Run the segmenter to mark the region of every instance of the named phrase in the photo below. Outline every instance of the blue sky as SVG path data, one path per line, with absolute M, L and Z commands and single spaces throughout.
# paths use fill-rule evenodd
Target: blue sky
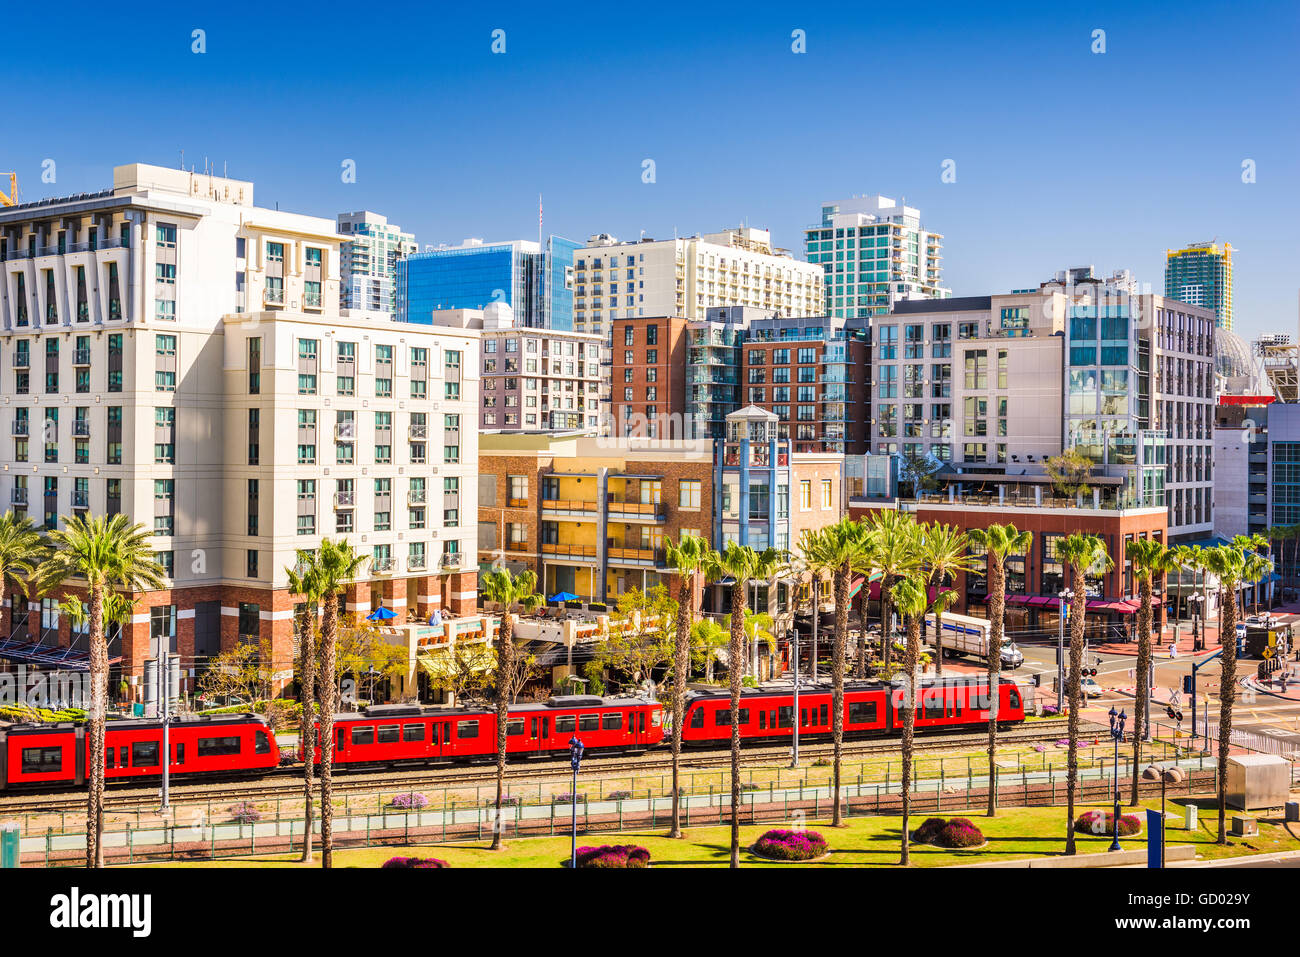
M 545 195 L 546 230 L 581 240 L 599 231 L 626 238 L 707 232 L 742 221 L 771 228 L 776 242 L 802 254 L 802 228 L 818 220 L 821 202 L 864 192 L 906 198 L 945 239 L 945 280 L 958 296 L 1032 285 L 1064 266 L 1093 263 L 1103 271 L 1126 267 L 1161 292 L 1164 248 L 1217 237 L 1236 246 L 1236 329 L 1248 337 L 1268 329 L 1296 333 L 1300 205 L 1297 52 L 1300 22 L 1295 3 L 1146 5 L 910 4 L 559 4 L 497 5 L 335 4 L 325 0 L 312 6 L 228 3 L 211 9 L 144 3 L 126 9 L 62 3 L 55 25 L 30 5 L 6 14 L 11 36 L 34 53 L 0 59 L 7 106 L 0 170 L 17 169 L 24 200 L 107 187 L 113 166 L 134 161 L 202 167 L 205 157 L 255 184 L 258 203 L 331 217 L 342 210 L 375 209 L 429 243 L 535 237 L 537 193 Z M 191 53 L 193 29 L 206 30 L 207 53 Z M 505 29 L 506 53 L 491 53 L 492 30 Z M 40 181 L 44 159 L 56 160 L 57 183 Z M 356 183 L 340 181 L 343 160 L 356 161 Z M 1106 53 L 1091 53 L 1094 29 L 1105 29 Z M 656 183 L 642 183 L 642 160 L 655 160 Z M 1241 163 L 1255 160 L 1256 183 L 1242 184 Z M 956 183 L 939 180 L 945 159 L 956 161 Z M 795 29 L 805 30 L 807 53 L 791 52 Z

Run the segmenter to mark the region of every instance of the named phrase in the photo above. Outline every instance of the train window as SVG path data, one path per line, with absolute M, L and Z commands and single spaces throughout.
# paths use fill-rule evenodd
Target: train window
M 783 728 L 793 728 L 794 710 L 792 706 L 783 706 L 778 709 L 778 727 Z
M 516 719 L 509 719 L 507 722 L 507 734 L 510 736 L 520 736 L 524 734 L 525 728 L 525 720 L 521 718 Z
M 859 701 L 849 703 L 849 722 L 856 724 L 873 724 L 877 722 L 878 718 L 877 704 L 873 701 Z
M 268 754 L 271 752 L 270 741 L 267 732 L 259 729 L 255 734 L 255 743 L 254 754 Z
M 185 745 L 182 741 L 175 745 L 175 757 L 173 763 L 178 764 L 183 764 L 185 761 Z
M 385 744 L 397 743 L 399 739 L 399 726 L 395 724 L 393 725 L 382 725 L 378 726 L 378 730 L 377 739 L 378 743 Z
M 62 771 L 62 747 L 47 747 L 45 748 L 26 748 L 22 750 L 22 773 L 27 774 L 53 773 Z
M 457 739 L 464 739 L 477 738 L 479 735 L 479 720 L 462 720 L 457 723 Z
M 347 731 L 346 727 L 339 727 L 336 733 L 337 749 L 341 750 L 345 747 Z
M 106 750 L 106 756 L 105 765 L 106 769 L 111 769 L 115 768 L 116 764 L 115 760 L 116 754 L 115 748 L 109 747 Z
M 601 726 L 603 730 L 621 730 L 623 726 L 623 717 L 622 713 L 607 713 L 602 715 Z
M 731 726 L 731 715 L 730 708 L 725 707 L 715 712 L 715 726 Z M 745 725 L 749 723 L 749 708 L 739 708 L 739 725 Z
M 596 714 L 581 714 L 578 719 L 578 731 L 594 731 L 599 730 L 599 716 Z
M 1010 707 L 1017 710 L 1021 705 L 1021 700 L 1017 689 L 1011 688 L 1008 693 L 1008 702 Z
M 119 757 L 118 764 L 120 768 L 124 768 L 128 767 L 128 746 L 119 746 Z
M 207 757 L 239 754 L 241 749 L 241 741 L 238 736 L 230 737 L 208 738 L 200 738 L 197 742 L 197 756 L 202 757 Z
M 157 767 L 159 762 L 159 746 L 157 742 L 136 742 L 131 745 L 131 766 L 136 767 Z
M 930 720 L 941 719 L 945 717 L 945 710 L 943 700 L 936 702 L 929 701 L 923 702 L 922 714 L 925 719 Z
M 828 707 L 825 703 L 820 706 L 820 716 L 819 723 L 822 725 L 828 725 Z
M 558 715 L 555 719 L 555 731 L 557 734 L 564 733 L 569 733 L 576 730 L 576 717 L 573 715 Z
M 808 714 L 807 709 L 801 709 L 800 716 L 800 723 L 801 727 L 808 725 Z
M 406 742 L 417 742 L 425 740 L 425 726 L 421 723 L 408 723 L 403 726 L 403 740 Z
M 370 745 L 374 743 L 374 726 L 353 726 L 351 730 L 352 745 Z
M 766 729 L 767 725 L 767 715 L 769 713 L 765 710 L 759 710 L 759 729 Z
M 704 711 L 702 707 L 697 707 L 692 709 L 689 726 L 693 728 L 700 729 L 704 728 Z

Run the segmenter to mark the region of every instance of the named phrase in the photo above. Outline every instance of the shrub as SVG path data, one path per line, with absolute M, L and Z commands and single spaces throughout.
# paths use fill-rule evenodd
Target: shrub
M 761 789 L 760 785 L 750 782 L 749 782 L 739 784 L 739 790 L 744 791 L 757 791 Z
M 501 807 L 514 807 L 521 805 L 521 799 L 516 796 L 506 794 L 502 794 Z M 485 800 L 485 805 L 489 807 L 496 807 L 495 795 Z
M 946 819 L 933 817 L 927 819 L 916 829 L 912 833 L 911 838 L 913 842 L 924 844 L 934 844 L 939 833 L 946 825 Z
M 434 858 L 403 857 L 398 856 L 391 858 L 384 862 L 381 868 L 445 868 L 449 867 L 448 863 L 442 860 Z
M 236 823 L 245 824 L 255 823 L 261 819 L 261 813 L 252 802 L 245 801 L 231 805 L 228 810 L 231 816 L 231 821 Z
M 584 846 L 576 850 L 576 863 L 578 868 L 646 868 L 650 861 L 650 853 L 646 848 L 636 845 L 603 845 L 598 847 Z M 570 862 L 566 860 L 564 864 L 568 866 Z
M 428 806 L 428 798 L 421 792 L 403 792 L 394 796 L 389 803 L 391 807 L 402 810 L 417 810 Z
M 802 861 L 820 857 L 827 853 L 828 848 L 825 840 L 819 833 L 812 831 L 796 831 L 784 829 L 771 829 L 763 834 L 755 843 L 754 852 L 761 856 L 779 860 Z
M 985 844 L 985 838 L 980 829 L 967 819 L 963 818 L 954 818 L 940 831 L 936 838 L 935 843 L 942 847 L 956 849 L 973 847 Z
M 576 795 L 566 792 L 554 796 L 552 800 L 552 804 L 563 804 L 586 803 L 586 796 L 580 794 Z
M 1083 813 L 1075 820 L 1075 832 L 1110 836 L 1114 833 L 1114 816 L 1112 812 L 1095 809 Z M 1133 836 L 1139 833 L 1141 829 L 1141 823 L 1139 817 L 1133 814 L 1121 814 L 1119 824 L 1119 836 Z
M 631 799 L 633 796 L 633 792 L 629 790 L 615 790 L 606 795 L 606 800 L 618 801 Z

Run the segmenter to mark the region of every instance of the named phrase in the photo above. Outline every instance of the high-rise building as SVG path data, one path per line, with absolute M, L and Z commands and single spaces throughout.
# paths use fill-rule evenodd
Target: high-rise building
M 1168 249 L 1166 253 L 1165 282 L 1165 298 L 1209 309 L 1214 313 L 1217 327 L 1231 330 L 1233 325 L 1233 306 L 1232 247 L 1230 243 L 1207 242 L 1190 245 L 1181 249 Z
M 479 239 L 468 240 L 460 246 L 432 249 L 407 257 L 397 265 L 397 319 L 408 322 L 429 323 L 432 310 L 482 309 L 495 301 L 509 306 L 519 327 L 574 330 L 572 277 L 574 251 L 581 247 L 578 243 L 553 235 L 548 238 L 544 247 L 534 241 L 522 240 L 500 243 L 485 243 Z
M 730 305 L 763 308 L 783 316 L 822 315 L 822 282 L 818 268 L 796 260 L 785 250 L 773 247 L 769 230 L 741 227 L 719 233 L 681 239 L 620 242 L 608 234 L 595 235 L 574 254 L 574 327 L 579 331 L 608 335 L 615 319 L 661 316 L 702 319 L 707 307 Z
M 839 318 L 865 317 L 889 312 L 895 302 L 911 299 L 945 299 L 951 291 L 942 286 L 941 235 L 921 226 L 920 211 L 876 194 L 822 204 L 820 224 L 805 229 L 807 262 L 820 265 L 824 272 L 826 314 Z
M 178 652 L 187 670 L 242 642 L 256 643 L 283 687 L 292 671 L 293 595 L 284 570 L 325 537 L 348 539 L 367 560 L 347 595 L 347 610 L 360 613 L 381 601 L 403 621 L 410 612 L 475 611 L 477 563 L 472 518 L 477 512 L 478 331 L 397 326 L 382 312 L 339 311 L 340 238 L 332 221 L 253 206 L 253 184 L 142 165 L 117 167 L 112 189 L 0 210 L 0 392 L 5 398 L 5 444 L 0 445 L 0 501 L 48 529 L 69 515 L 123 514 L 150 529 L 165 587 L 126 596 L 138 602 L 136 613 L 110 636 L 114 671 L 138 687 L 144 661 L 159 650 Z M 39 662 L 50 647 L 70 649 L 58 667 L 84 667 L 85 636 L 49 596 L 8 602 L 0 614 L 1 660 Z
M 392 320 L 397 317 L 396 279 L 396 262 L 418 250 L 414 236 L 389 223 L 383 215 L 369 211 L 337 214 L 337 231 L 347 239 L 340 246 L 340 304 L 342 308 L 386 312 Z

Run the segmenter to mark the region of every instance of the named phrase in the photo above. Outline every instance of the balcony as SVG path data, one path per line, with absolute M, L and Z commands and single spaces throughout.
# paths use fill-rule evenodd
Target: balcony
M 90 423 L 85 420 L 75 420 L 73 424 L 73 436 L 79 438 L 88 438 L 90 435 Z
M 72 507 L 75 509 L 89 509 L 89 492 L 85 490 L 74 490 L 72 494 Z
M 334 436 L 336 441 L 343 442 L 350 442 L 355 440 L 356 432 L 356 428 L 355 421 L 347 420 L 336 424 L 334 430 Z
M 446 571 L 460 569 L 463 565 L 463 559 L 460 553 L 444 553 L 439 560 L 439 569 Z
M 91 350 L 88 348 L 76 349 L 74 353 L 74 365 L 79 366 L 87 366 L 91 364 Z
M 27 437 L 30 433 L 30 419 L 22 418 L 24 419 L 16 419 L 12 424 L 11 431 L 14 436 Z
M 11 491 L 11 496 L 10 500 L 12 504 L 19 505 L 26 505 L 28 501 L 28 490 L 25 488 L 13 488 Z
M 542 555 L 551 556 L 561 559 L 594 561 L 597 556 L 596 546 L 574 544 L 544 543 L 542 547 Z
M 529 543 L 526 541 L 510 541 L 505 544 L 505 550 L 509 552 L 514 552 L 516 553 L 529 551 Z
M 558 516 L 571 515 L 596 515 L 598 511 L 598 504 L 592 501 L 545 499 L 542 502 L 543 513 L 553 513 Z
M 663 558 L 663 552 L 647 548 L 633 548 L 611 547 L 607 550 L 608 562 L 613 565 L 627 565 L 651 567 L 659 563 Z
M 664 504 L 660 503 L 646 503 L 611 500 L 607 507 L 608 519 L 613 520 L 649 521 L 654 522 L 663 521 L 665 516 Z
M 517 498 L 509 498 L 507 501 L 507 507 L 512 508 L 524 508 L 528 507 L 529 503 L 527 499 Z
M 408 493 L 408 504 L 417 505 L 422 505 L 427 503 L 427 490 L 422 488 L 417 489 L 410 489 Z
M 408 430 L 408 436 L 410 440 L 427 440 L 428 427 L 424 424 L 411 424 Z
M 351 491 L 335 491 L 333 500 L 335 508 L 350 508 L 355 506 L 355 492 Z
M 30 352 L 22 351 L 17 351 L 13 354 L 12 363 L 15 368 L 30 368 Z
M 395 567 L 395 559 L 391 557 L 384 557 L 380 558 L 372 558 L 371 565 L 371 570 L 372 574 L 381 575 L 391 574 Z
M 265 305 L 272 305 L 283 306 L 285 299 L 283 289 L 276 290 L 268 288 L 264 290 L 263 301 Z
M 425 570 L 427 565 L 426 558 L 423 554 L 408 557 L 407 566 L 409 571 L 420 571 Z

